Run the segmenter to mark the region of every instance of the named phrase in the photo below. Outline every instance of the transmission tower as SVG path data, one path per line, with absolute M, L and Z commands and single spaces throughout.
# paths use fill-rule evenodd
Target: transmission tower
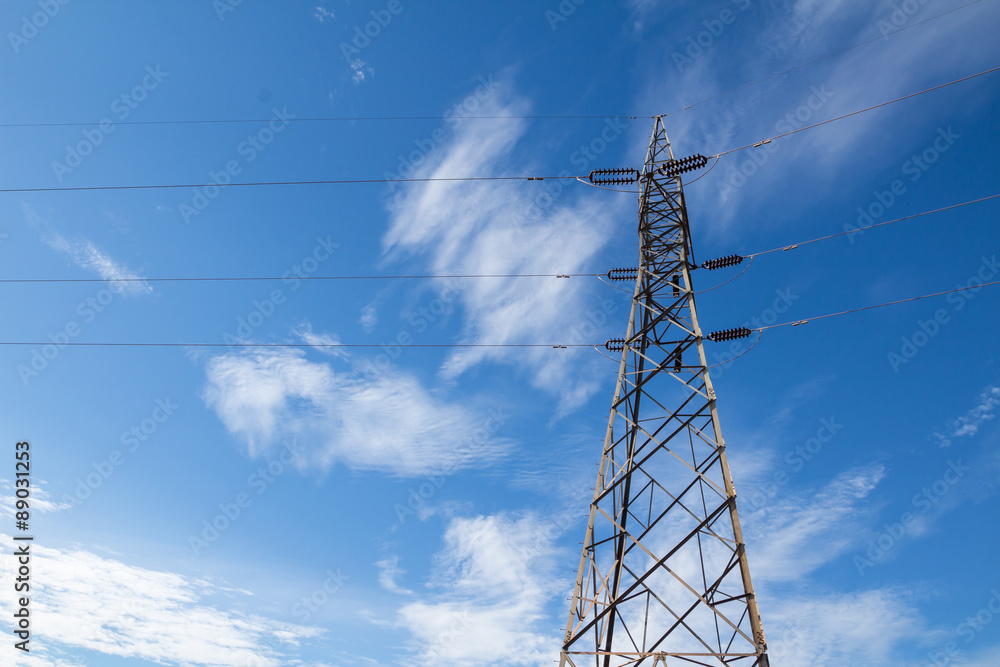
M 690 159 L 675 161 L 661 119 L 657 116 L 643 171 L 637 175 L 641 190 L 639 218 L 640 258 L 638 270 L 619 270 L 611 277 L 636 279 L 626 338 L 609 341 L 608 348 L 622 351 L 621 362 L 559 666 L 690 665 L 768 667 L 766 644 L 749 572 L 732 480 L 716 410 L 716 396 L 708 373 L 690 273 L 695 268 L 680 174 L 691 166 Z

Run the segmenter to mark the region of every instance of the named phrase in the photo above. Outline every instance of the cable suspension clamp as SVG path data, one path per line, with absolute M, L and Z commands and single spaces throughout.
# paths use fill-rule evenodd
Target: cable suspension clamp
M 616 168 L 614 169 L 596 169 L 590 172 L 589 177 L 590 182 L 595 185 L 615 185 L 636 183 L 639 179 L 639 172 L 633 168 Z
M 670 160 L 661 165 L 658 170 L 662 175 L 674 177 L 686 172 L 705 167 L 708 162 L 708 158 L 699 154 L 686 157 L 679 160 Z
M 624 350 L 625 344 L 625 338 L 613 338 L 608 340 L 605 344 L 605 348 L 611 352 L 620 352 Z
M 736 254 L 716 259 L 709 260 L 702 263 L 701 268 L 708 270 L 715 270 L 720 268 L 724 268 L 741 264 L 745 258 Z
M 707 336 L 709 340 L 716 342 L 720 342 L 744 338 L 749 337 L 752 333 L 751 329 L 744 327 L 718 331 L 716 331 L 711 333 Z
M 609 280 L 616 281 L 635 281 L 638 276 L 638 268 L 614 268 L 609 270 L 606 274 Z

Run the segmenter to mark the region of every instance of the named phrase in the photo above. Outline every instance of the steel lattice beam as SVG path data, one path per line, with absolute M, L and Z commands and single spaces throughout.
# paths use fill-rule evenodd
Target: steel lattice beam
M 661 118 L 657 118 L 642 174 L 639 218 L 640 262 L 625 343 L 560 662 L 561 667 L 685 664 L 720 666 L 768 667 L 766 645 L 748 567 L 734 490 L 716 410 L 716 398 L 708 372 L 690 274 L 694 263 L 681 179 L 662 175 L 657 169 L 673 157 Z

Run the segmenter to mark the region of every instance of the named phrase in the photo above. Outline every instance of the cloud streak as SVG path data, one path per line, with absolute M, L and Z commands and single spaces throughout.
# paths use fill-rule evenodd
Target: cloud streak
M 337 373 L 329 364 L 309 361 L 301 350 L 278 352 L 260 350 L 214 357 L 206 366 L 207 384 L 203 397 L 231 433 L 243 442 L 250 457 L 264 456 L 280 442 L 294 442 L 300 465 L 326 469 L 338 463 L 355 470 L 379 471 L 405 477 L 452 472 L 468 467 L 483 466 L 503 455 L 508 445 L 502 438 L 491 437 L 487 423 L 491 418 L 489 410 L 478 411 L 467 403 L 446 401 L 429 392 L 415 376 L 393 368 L 370 380 L 352 372 Z
M 320 636 L 321 629 L 290 624 L 240 612 L 222 610 L 207 604 L 204 599 L 223 591 L 212 584 L 173 573 L 140 568 L 79 549 L 55 549 L 32 545 L 32 566 L 37 579 L 32 591 L 34 641 L 46 648 L 84 649 L 114 656 L 164 663 L 218 667 L 243 664 L 276 667 L 284 662 L 276 647 L 296 648 L 303 639 Z M 6 627 L 12 614 L 10 596 L 4 596 L 0 605 Z M 14 570 L 14 557 L 6 554 L 2 558 L 5 572 Z M 45 664 L 78 664 L 46 658 Z M 9 543 L 10 537 L 3 534 L 0 538 Z
M 116 288 L 120 288 L 123 294 L 135 296 L 152 292 L 152 287 L 135 272 L 113 258 L 90 241 L 84 238 L 70 240 L 52 228 L 49 222 L 44 219 L 27 204 L 22 202 L 22 210 L 30 226 L 41 228 L 41 238 L 49 247 L 68 256 L 78 267 L 95 273 L 103 279 L 116 284 Z
M 402 606 L 398 622 L 414 636 L 418 663 L 424 665 L 549 665 L 558 646 L 557 637 L 539 632 L 547 602 L 562 590 L 564 583 L 551 576 L 557 553 L 551 541 L 551 527 L 532 515 L 521 516 L 493 515 L 452 519 L 446 532 L 444 549 L 437 556 L 432 585 L 439 592 L 425 599 Z
M 543 185 L 517 184 L 435 182 L 406 186 L 390 201 L 390 226 L 382 241 L 389 262 L 414 255 L 427 262 L 433 272 L 444 274 L 471 274 L 571 273 L 584 271 L 607 241 L 613 221 L 620 212 L 621 200 L 564 185 L 563 200 L 543 210 L 534 204 Z M 564 343 L 588 316 L 587 297 L 593 298 L 582 280 L 550 279 L 492 279 L 465 284 L 460 294 L 463 320 L 460 341 L 470 343 Z M 494 176 L 530 170 L 517 156 L 518 144 L 526 132 L 526 122 L 513 116 L 524 115 L 529 105 L 523 100 L 501 101 L 499 93 L 483 104 L 479 114 L 502 117 L 491 123 L 466 123 L 458 126 L 452 139 L 430 153 L 414 178 L 439 178 L 457 175 Z M 581 362 L 573 350 L 555 353 L 550 349 L 477 348 L 453 353 L 441 368 L 445 378 L 456 378 L 481 362 L 502 362 L 528 369 L 534 386 L 560 396 L 559 415 L 583 403 L 597 388 L 590 365 Z M 536 211 L 530 219 L 522 213 Z
M 936 432 L 931 435 L 943 447 L 951 446 L 953 438 L 968 437 L 976 435 L 982 426 L 993 419 L 998 406 L 1000 406 L 1000 386 L 991 385 L 980 394 L 978 403 L 964 415 L 956 419 L 950 420 L 944 432 Z

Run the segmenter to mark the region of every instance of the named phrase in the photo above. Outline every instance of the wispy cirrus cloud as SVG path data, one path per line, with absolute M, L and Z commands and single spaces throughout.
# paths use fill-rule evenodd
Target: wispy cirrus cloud
M 73 506 L 68 503 L 52 500 L 50 494 L 45 490 L 43 481 L 37 479 L 32 481 L 31 498 L 31 506 L 33 510 L 44 513 L 56 512 L 62 510 L 69 509 Z M 7 479 L 0 478 L 0 492 L 10 492 L 11 495 L 0 495 L 0 513 L 14 518 L 16 510 L 15 484 Z
M 889 0 L 867 3 L 797 0 L 770 7 L 741 1 L 733 6 L 735 20 L 718 39 L 680 73 L 672 60 L 674 53 L 684 54 L 688 40 L 706 29 L 700 21 L 690 21 L 691 32 L 677 34 L 650 55 L 659 65 L 637 107 L 669 111 L 697 103 L 692 109 L 669 115 L 667 130 L 681 154 L 714 154 L 879 103 L 957 78 L 956 72 L 974 73 L 995 58 L 995 50 L 956 50 L 943 55 L 938 45 L 966 40 L 978 43 L 996 27 L 989 6 L 983 3 L 826 60 L 825 55 L 881 36 L 880 20 L 885 22 L 898 8 Z M 916 132 L 931 139 L 956 102 L 961 105 L 970 88 L 954 87 L 949 97 L 923 97 L 919 107 L 905 101 L 883 112 L 874 111 L 778 140 L 768 145 L 723 156 L 712 174 L 689 192 L 689 208 L 702 211 L 712 233 L 744 234 L 744 226 L 734 224 L 749 210 L 755 210 L 779 195 L 791 211 L 807 201 L 788 190 L 789 182 L 797 183 L 802 194 L 822 191 L 843 169 L 866 170 L 874 177 L 898 160 L 905 160 Z M 916 16 L 907 15 L 906 27 L 964 3 L 924 4 Z M 819 58 L 817 62 L 785 76 L 775 77 L 714 101 L 706 101 L 746 83 L 757 81 Z M 715 57 L 723 44 L 760 57 L 730 60 L 723 69 Z M 759 14 L 766 16 L 766 30 L 740 29 Z M 700 9 L 706 21 L 718 19 L 718 9 Z M 672 6 L 652 4 L 662 18 L 674 10 Z
M 280 648 L 295 649 L 302 641 L 322 634 L 322 629 L 286 623 L 239 611 L 228 611 L 208 603 L 208 599 L 225 591 L 216 585 L 169 572 L 141 568 L 80 549 L 54 549 L 35 544 L 31 546 L 33 573 L 39 575 L 32 589 L 33 650 L 42 649 L 45 661 L 36 663 L 22 662 L 19 655 L 16 664 L 79 665 L 73 658 L 60 658 L 61 652 L 83 649 L 111 656 L 144 660 L 157 663 L 213 667 L 247 664 L 275 667 L 286 663 Z M 13 612 L 11 595 L 0 599 L 3 620 L 0 625 L 9 627 Z M 15 570 L 14 556 L 0 555 L 5 572 Z M 12 657 L 12 641 L 5 641 L 3 650 Z M 10 543 L 10 536 L 0 535 L 5 543 Z
M 392 368 L 371 379 L 353 371 L 336 372 L 330 364 L 310 361 L 302 351 L 249 350 L 243 353 L 222 355 L 209 360 L 206 366 L 207 385 L 203 397 L 230 432 L 244 443 L 250 456 L 264 456 L 280 442 L 295 442 L 300 465 L 326 469 L 338 463 L 356 470 L 379 471 L 401 476 L 445 473 L 486 465 L 504 454 L 509 445 L 502 437 L 480 437 L 489 413 L 462 399 L 450 402 L 427 390 L 414 375 Z
M 382 241 L 388 261 L 416 256 L 439 274 L 542 274 L 582 272 L 608 240 L 612 222 L 624 211 L 624 200 L 565 184 L 559 199 L 543 210 L 534 204 L 544 185 L 519 183 L 437 181 L 405 186 L 390 202 L 391 223 Z M 460 293 L 463 320 L 460 341 L 471 343 L 565 343 L 587 318 L 590 289 L 582 280 L 499 278 L 468 283 Z M 527 129 L 525 121 L 514 116 L 524 115 L 529 105 L 522 99 L 499 102 L 499 96 L 484 102 L 478 113 L 501 118 L 490 123 L 464 123 L 457 128 L 454 136 L 429 154 L 413 177 L 496 176 L 530 172 L 533 166 L 518 156 L 519 143 Z M 592 368 L 571 349 L 555 353 L 549 348 L 522 349 L 483 347 L 454 352 L 443 366 L 444 377 L 455 378 L 481 362 L 501 362 L 528 368 L 533 385 L 560 396 L 559 415 L 578 406 L 598 388 Z
M 752 567 L 754 578 L 763 582 L 783 582 L 799 580 L 842 555 L 857 544 L 864 520 L 863 504 L 885 475 L 885 468 L 877 463 L 868 466 L 848 470 L 838 475 L 824 487 L 815 492 L 797 494 L 746 514 L 749 542 L 754 545 L 752 556 Z
M 452 519 L 444 536 L 445 546 L 437 557 L 431 585 L 436 592 L 424 595 L 423 599 L 404 605 L 399 612 L 399 623 L 413 635 L 417 663 L 423 665 L 549 665 L 556 654 L 558 643 L 556 634 L 544 627 L 546 605 L 563 590 L 565 583 L 552 576 L 558 553 L 551 539 L 551 527 L 535 515 L 492 515 Z
M 992 420 L 1000 403 L 1000 386 L 990 385 L 981 393 L 977 404 L 964 415 L 949 421 L 943 432 L 935 432 L 931 435 L 938 442 L 941 447 L 946 447 L 951 445 L 954 438 L 969 437 L 976 435 L 984 424 Z
M 379 584 L 385 590 L 393 593 L 405 595 L 412 595 L 413 591 L 401 587 L 397 581 L 397 579 L 407 573 L 399 565 L 399 556 L 390 556 L 376 562 L 376 566 L 379 570 Z
M 81 237 L 73 240 L 69 239 L 52 228 L 51 224 L 26 203 L 22 203 L 22 210 L 30 226 L 39 228 L 42 240 L 51 248 L 68 256 L 80 268 L 93 272 L 105 280 L 115 283 L 117 281 L 116 287 L 121 289 L 123 294 L 135 296 L 152 292 L 152 287 L 136 273 L 123 264 L 115 260 L 89 240 Z

